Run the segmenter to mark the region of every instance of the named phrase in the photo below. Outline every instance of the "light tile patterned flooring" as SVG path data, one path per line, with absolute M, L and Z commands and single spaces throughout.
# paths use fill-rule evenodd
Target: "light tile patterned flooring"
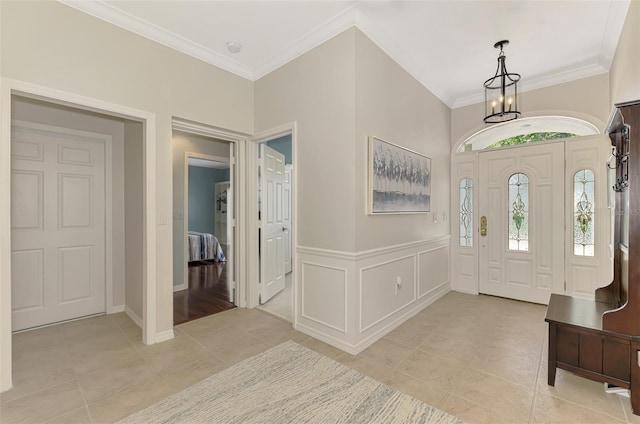
M 235 309 L 175 327 L 175 339 L 152 346 L 142 345 L 140 329 L 124 314 L 97 317 L 13 335 L 14 388 L 0 395 L 0 422 L 106 423 L 118 420 L 235 363 L 287 340 L 293 340 L 471 423 L 593 423 L 640 422 L 640 418 L 631 414 L 628 398 L 604 393 L 602 385 L 559 370 L 555 387 L 547 386 L 545 307 L 485 296 L 474 296 L 451 292 L 357 356 L 353 356 L 293 330 L 288 323 L 257 310 Z
M 292 272 L 285 275 L 285 288 L 264 304 L 259 306 L 258 309 L 260 309 L 282 318 L 289 322 L 292 322 Z

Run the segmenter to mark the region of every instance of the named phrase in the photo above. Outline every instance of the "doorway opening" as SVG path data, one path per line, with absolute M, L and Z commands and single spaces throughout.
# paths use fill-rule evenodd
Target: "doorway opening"
M 141 329 L 137 334 L 144 344 L 153 344 L 160 338 L 173 335 L 156 333 L 156 256 L 155 138 L 155 114 L 22 82 L 3 79 L 0 163 L 5 172 L 0 183 L 0 191 L 4 200 L 0 212 L 3 217 L 0 227 L 2 241 L 0 245 L 2 346 L 0 358 L 0 390 L 11 388 L 12 362 L 12 331 L 19 331 L 100 314 L 133 311 L 139 319 L 135 322 Z M 14 320 L 14 313 L 38 313 L 49 306 L 55 292 L 56 311 L 39 321 Z M 96 299 L 93 310 L 79 308 L 70 315 L 65 315 L 66 309 L 91 298 Z M 129 184 L 130 192 L 136 190 L 135 208 L 127 211 L 127 194 L 123 188 Z M 83 232 L 95 235 L 89 244 L 76 243 Z M 23 284 L 30 278 L 24 272 L 40 277 L 40 284 Z M 51 228 L 64 229 L 64 236 L 43 234 Z M 108 133 L 107 126 L 118 127 L 119 140 Z M 135 260 L 119 254 L 132 249 Z M 86 284 L 75 272 L 91 279 L 91 284 Z M 28 263 L 42 270 L 42 274 L 29 268 Z M 77 244 L 66 246 L 67 236 Z M 84 258 L 102 262 L 83 263 Z M 108 185 L 107 172 L 111 172 L 111 185 Z M 39 246 L 32 243 L 44 242 L 52 244 Z M 124 155 L 125 148 L 135 153 Z M 29 215 L 18 214 L 23 208 Z M 30 160 L 39 164 L 25 165 Z M 53 283 L 61 285 L 50 290 Z M 126 231 L 131 226 L 138 231 Z
M 143 221 L 143 124 L 132 120 L 14 94 L 11 100 L 12 111 L 11 164 L 11 197 L 12 331 L 22 331 L 95 315 L 125 312 L 138 326 L 143 327 Z
M 228 310 L 242 305 L 241 290 L 238 284 L 241 241 L 238 236 L 240 228 L 237 224 L 239 199 L 243 195 L 239 189 L 236 157 L 240 141 L 238 137 L 220 130 L 174 118 L 172 143 L 174 196 L 173 254 L 174 260 L 173 298 L 174 304 L 174 326 Z
M 259 141 L 258 152 L 258 215 L 259 221 L 258 234 L 259 281 L 258 308 L 293 323 L 293 250 L 293 195 L 294 191 L 293 180 L 294 174 L 293 151 L 293 136 L 291 132 L 277 137 Z

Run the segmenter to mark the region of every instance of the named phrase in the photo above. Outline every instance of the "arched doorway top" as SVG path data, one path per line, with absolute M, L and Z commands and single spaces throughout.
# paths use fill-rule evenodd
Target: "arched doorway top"
M 508 138 L 524 134 L 541 133 L 567 133 L 582 136 L 595 135 L 600 133 L 595 125 L 582 119 L 565 116 L 538 116 L 523 118 L 495 125 L 481 130 L 472 135 L 462 142 L 456 150 L 456 153 L 483 150 L 497 142 Z

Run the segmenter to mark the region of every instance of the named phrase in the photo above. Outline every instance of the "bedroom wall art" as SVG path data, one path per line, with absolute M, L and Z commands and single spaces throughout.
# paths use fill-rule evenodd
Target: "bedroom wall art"
M 430 211 L 431 159 L 418 153 L 372 136 L 369 140 L 369 214 L 402 213 L 421 213 Z

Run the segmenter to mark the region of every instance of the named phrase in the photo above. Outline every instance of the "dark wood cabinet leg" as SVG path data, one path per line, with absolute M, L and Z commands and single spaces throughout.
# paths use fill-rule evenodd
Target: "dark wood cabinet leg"
M 556 369 L 557 347 L 557 343 L 556 339 L 557 335 L 557 325 L 549 322 L 549 329 L 548 352 L 548 385 L 553 386 L 555 385 Z
M 640 368 L 638 362 L 638 357 L 640 349 L 640 342 L 636 341 L 632 341 L 631 346 L 631 351 L 630 366 L 631 372 L 630 393 L 632 410 L 635 415 L 640 415 Z

